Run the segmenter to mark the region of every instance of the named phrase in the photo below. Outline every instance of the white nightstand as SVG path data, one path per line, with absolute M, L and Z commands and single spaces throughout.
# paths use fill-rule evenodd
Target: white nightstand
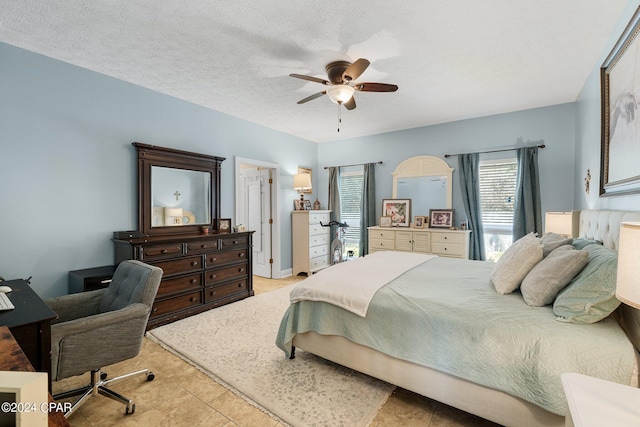
M 616 427 L 631 426 L 636 427 L 640 426 L 640 389 L 575 373 L 563 373 L 561 377 L 568 404 L 569 412 L 566 417 L 565 426 L 589 427 L 616 426 Z

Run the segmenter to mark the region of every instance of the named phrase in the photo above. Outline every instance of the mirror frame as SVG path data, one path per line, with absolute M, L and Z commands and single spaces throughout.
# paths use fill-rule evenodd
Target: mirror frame
M 400 163 L 392 173 L 392 197 L 397 199 L 397 182 L 399 178 L 435 176 L 447 176 L 447 192 L 446 209 L 452 209 L 452 178 L 454 169 L 450 167 L 445 161 L 437 157 L 431 156 L 416 156 L 407 159 Z
M 216 219 L 220 217 L 220 190 L 221 164 L 225 158 L 162 147 L 136 142 L 132 142 L 137 151 L 138 167 L 138 224 L 140 231 L 148 235 L 163 235 L 199 233 L 203 227 L 211 227 L 215 229 Z M 211 223 L 179 226 L 152 226 L 152 193 L 151 170 L 152 166 L 156 166 L 211 173 L 210 201 L 211 200 L 210 212 Z

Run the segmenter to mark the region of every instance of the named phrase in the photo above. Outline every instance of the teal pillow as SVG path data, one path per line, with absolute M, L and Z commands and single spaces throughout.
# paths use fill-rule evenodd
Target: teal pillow
M 572 242 L 572 246 L 573 246 L 578 250 L 584 249 L 587 245 L 593 244 L 602 245 L 602 242 L 585 238 L 574 238 Z
M 596 244 L 589 244 L 582 249 L 589 252 L 589 261 L 582 271 L 572 280 L 568 286 L 559 293 L 553 305 L 553 309 L 559 321 L 578 323 L 594 323 L 607 317 L 620 305 L 620 301 L 616 299 L 615 295 L 617 271 L 617 252 Z

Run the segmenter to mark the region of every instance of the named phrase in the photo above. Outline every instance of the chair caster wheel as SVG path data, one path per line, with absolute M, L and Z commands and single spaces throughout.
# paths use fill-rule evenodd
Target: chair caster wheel
M 128 404 L 125 411 L 125 415 L 131 415 L 135 413 L 135 403 L 131 404 Z
M 107 377 L 109 375 L 105 372 L 101 372 L 100 374 L 100 378 L 103 382 Z
M 153 381 L 155 377 L 155 375 L 151 372 L 150 371 L 147 375 L 147 381 Z

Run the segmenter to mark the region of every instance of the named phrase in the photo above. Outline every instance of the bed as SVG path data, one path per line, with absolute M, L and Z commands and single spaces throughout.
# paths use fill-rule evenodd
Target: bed
M 364 317 L 339 303 L 326 303 L 322 297 L 293 302 L 283 317 L 276 343 L 288 355 L 300 349 L 500 424 L 523 426 L 563 426 L 566 406 L 560 378 L 561 372 L 576 372 L 637 386 L 640 342 L 640 312 L 622 304 L 611 315 L 598 322 L 585 324 L 558 321 L 552 306 L 532 307 L 525 303 L 519 290 L 505 295 L 497 293 L 489 279 L 494 263 L 428 257 L 378 289 L 366 307 Z M 640 212 L 606 211 L 581 211 L 579 238 L 602 242 L 603 247 L 616 250 L 620 221 L 640 221 Z M 378 273 L 369 265 L 361 275 L 365 282 Z M 412 314 L 400 314 L 400 306 L 417 306 Z M 426 275 L 433 284 L 416 286 L 414 282 L 424 280 Z M 439 315 L 447 311 L 448 320 Z

